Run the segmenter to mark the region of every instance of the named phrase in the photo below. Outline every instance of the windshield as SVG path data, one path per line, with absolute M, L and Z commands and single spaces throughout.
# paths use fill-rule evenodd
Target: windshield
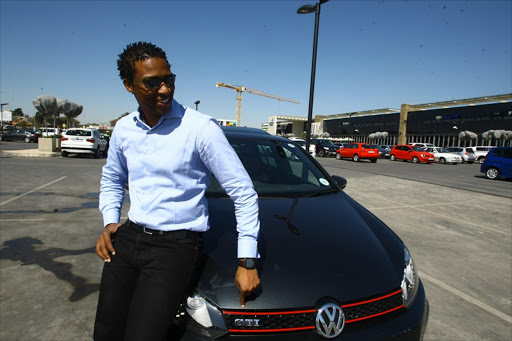
M 324 174 L 307 155 L 302 148 L 293 143 L 281 141 L 241 139 L 230 139 L 231 144 L 245 167 L 253 182 L 255 190 L 260 198 L 267 197 L 288 197 L 292 198 L 336 191 Z M 212 177 L 210 185 L 205 194 L 209 197 L 225 197 L 226 195 L 216 179 Z
M 334 145 L 334 144 L 331 140 L 323 139 L 318 139 L 318 141 L 317 139 L 318 143 L 330 145 Z
M 420 151 L 418 152 L 425 151 L 425 148 L 423 147 L 414 146 L 412 147 L 414 151 Z

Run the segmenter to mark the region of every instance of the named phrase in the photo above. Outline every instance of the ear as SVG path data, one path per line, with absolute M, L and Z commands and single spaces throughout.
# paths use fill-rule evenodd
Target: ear
M 133 88 L 133 84 L 126 79 L 125 80 L 124 78 L 123 83 L 125 87 L 128 92 L 132 93 L 134 92 Z

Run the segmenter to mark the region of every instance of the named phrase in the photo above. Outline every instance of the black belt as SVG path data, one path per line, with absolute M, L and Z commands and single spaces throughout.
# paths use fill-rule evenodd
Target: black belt
M 127 225 L 141 230 L 145 233 L 151 235 L 168 236 L 172 236 L 178 238 L 189 238 L 198 237 L 202 235 L 202 232 L 193 231 L 187 230 L 179 230 L 165 231 L 152 229 L 135 223 L 129 220 L 127 220 Z

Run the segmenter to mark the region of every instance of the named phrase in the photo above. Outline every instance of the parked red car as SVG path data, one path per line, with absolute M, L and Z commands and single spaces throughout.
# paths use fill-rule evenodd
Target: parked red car
M 360 159 L 368 159 L 372 162 L 375 163 L 380 156 L 379 150 L 372 145 L 364 143 L 351 143 L 346 145 L 342 148 L 338 149 L 336 153 L 336 159 L 340 160 L 343 158 L 350 158 L 357 163 Z
M 411 161 L 414 163 L 422 162 L 425 163 L 431 163 L 435 162 L 434 154 L 425 151 L 424 148 L 408 145 L 397 145 L 392 148 L 390 155 L 390 160 L 393 161 L 400 159 L 406 161 Z

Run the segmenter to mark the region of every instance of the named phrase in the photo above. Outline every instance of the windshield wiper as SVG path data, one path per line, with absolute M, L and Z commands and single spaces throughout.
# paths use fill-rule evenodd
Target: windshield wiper
M 301 196 L 302 197 L 313 197 L 320 196 L 326 194 L 338 192 L 338 190 L 334 188 L 328 188 L 330 189 L 321 190 Z
M 282 216 L 278 215 L 275 215 L 276 218 L 283 220 L 287 223 L 288 228 L 292 233 L 296 235 L 300 235 L 300 231 L 294 224 L 290 222 L 291 216 L 298 202 L 298 198 L 296 197 L 290 209 L 287 217 L 286 218 Z

